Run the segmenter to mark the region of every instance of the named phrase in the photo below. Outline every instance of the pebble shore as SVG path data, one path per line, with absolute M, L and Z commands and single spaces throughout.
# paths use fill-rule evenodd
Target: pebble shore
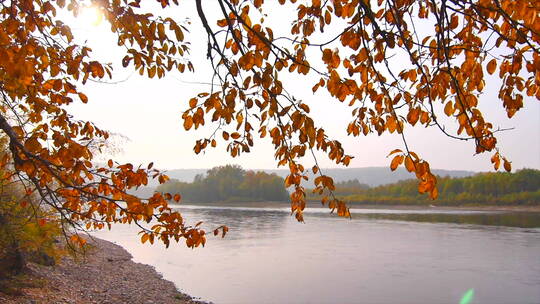
M 0 303 L 10 304 L 19 303 L 32 304 L 51 303 L 66 304 L 70 303 L 85 304 L 97 303 L 110 304 L 130 303 L 153 304 L 202 304 L 208 302 L 202 302 L 178 291 L 173 283 L 164 279 L 152 266 L 133 262 L 132 257 L 124 248 L 104 240 L 95 238 L 88 241 L 92 248 L 85 256 L 73 257 L 65 257 L 54 266 L 44 266 L 33 264 L 28 264 L 28 279 L 40 282 L 39 287 L 23 288 L 21 295 L 11 296 L 0 293 Z

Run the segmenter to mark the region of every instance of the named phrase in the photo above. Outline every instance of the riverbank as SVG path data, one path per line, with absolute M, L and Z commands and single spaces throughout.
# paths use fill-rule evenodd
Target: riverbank
M 23 303 L 33 304 L 44 303 L 66 303 L 88 304 L 92 303 L 115 304 L 119 303 L 164 304 L 200 304 L 205 303 L 196 300 L 178 291 L 173 283 L 163 279 L 161 275 L 151 266 L 133 262 L 131 254 L 121 247 L 105 240 L 95 238 L 88 241 L 91 247 L 85 256 L 80 256 L 76 259 L 70 256 L 64 257 L 56 266 L 45 266 L 33 264 L 29 264 L 24 274 L 20 275 L 21 284 L 16 290 L 12 290 L 6 294 L 0 292 L 0 303 L 8 304 Z
M 493 211 L 516 212 L 540 212 L 540 205 L 476 205 L 454 206 L 424 205 L 399 205 L 369 204 L 361 204 L 351 203 L 347 205 L 352 209 L 370 209 L 393 210 L 451 210 L 474 211 Z M 171 204 L 171 206 L 214 207 L 227 207 L 250 208 L 290 208 L 290 202 L 285 202 L 268 201 L 264 202 L 225 202 L 203 203 L 193 203 Z M 309 201 L 307 205 L 307 209 L 312 208 L 318 208 L 323 207 L 319 201 Z

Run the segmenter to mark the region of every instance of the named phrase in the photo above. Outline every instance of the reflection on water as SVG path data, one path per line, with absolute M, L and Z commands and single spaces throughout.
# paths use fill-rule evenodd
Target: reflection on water
M 447 223 L 500 226 L 526 228 L 540 228 L 540 212 L 512 212 L 490 211 L 450 210 L 445 209 L 441 210 L 433 209 L 405 210 L 379 209 L 354 209 L 352 212 L 353 219 L 378 219 L 400 221 L 406 221 L 436 223 Z M 205 207 L 185 206 L 181 210 L 196 210 L 206 219 L 210 218 L 210 222 L 219 222 L 221 218 L 225 218 L 232 217 L 240 220 L 238 224 L 246 226 L 257 225 L 265 225 L 260 222 L 258 217 L 250 218 L 251 212 L 256 211 L 259 216 L 262 211 L 270 220 L 272 226 L 281 225 L 279 222 L 283 217 L 283 212 L 287 213 L 290 212 L 290 208 L 259 208 L 217 207 Z M 308 208 L 305 213 L 314 216 L 329 217 L 327 208 Z
M 471 224 L 478 225 L 487 225 L 512 227 L 531 228 L 536 228 L 540 227 L 540 213 L 512 212 L 513 213 L 494 212 L 492 213 L 452 214 L 439 213 L 423 214 L 413 214 L 409 213 L 395 214 L 386 214 L 382 213 L 366 214 L 361 213 L 356 216 L 360 218 L 394 220 L 419 222 L 442 223 Z
M 95 233 L 99 237 L 115 241 L 129 250 L 138 262 L 150 264 L 185 292 L 217 303 L 458 303 L 469 290 L 474 289 L 474 297 L 470 303 L 540 303 L 540 228 L 538 215 L 467 212 L 454 212 L 366 211 L 355 210 L 355 218 L 351 222 L 316 210 L 306 214 L 306 224 L 299 224 L 285 209 L 211 208 L 181 208 L 183 215 L 194 223 L 202 219 L 209 230 L 225 223 L 231 229 L 225 239 L 210 237 L 206 248 L 193 250 L 174 245 L 168 249 L 140 244 L 134 227 L 118 226 L 112 231 Z M 481 226 L 472 224 L 513 226 L 511 227 Z
M 234 231 L 237 233 L 227 235 L 227 239 L 240 239 L 278 236 L 289 218 L 280 210 L 274 210 L 264 211 L 264 215 L 262 218 L 260 212 L 253 212 L 253 209 L 234 210 L 236 208 L 226 208 L 222 209 L 214 208 L 199 208 L 193 209 L 181 209 L 182 214 L 186 214 L 187 219 L 192 223 L 199 221 L 204 221 L 202 227 L 210 231 L 220 225 L 227 225 L 230 231 Z M 258 234 L 252 232 L 257 230 Z

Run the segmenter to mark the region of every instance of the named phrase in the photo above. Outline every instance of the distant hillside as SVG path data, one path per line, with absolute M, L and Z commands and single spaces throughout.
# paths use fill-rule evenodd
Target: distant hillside
M 193 182 L 196 175 L 201 174 L 205 175 L 208 170 L 211 170 L 209 169 L 174 169 L 170 170 L 166 170 L 165 173 L 172 179 L 177 179 L 178 181 L 185 182 Z
M 403 180 L 414 178 L 414 175 L 401 168 L 393 172 L 387 167 L 367 167 L 363 168 L 322 169 L 322 172 L 326 175 L 333 177 L 335 182 L 341 182 L 356 179 L 361 183 L 366 184 L 372 187 L 394 183 Z M 208 169 L 174 169 L 166 172 L 169 177 L 185 182 L 192 182 L 197 174 L 205 174 Z M 431 171 L 437 175 L 441 176 L 458 177 L 465 177 L 473 175 L 478 172 L 455 170 L 445 170 L 435 169 Z M 274 173 L 279 176 L 284 177 L 288 174 L 288 170 L 284 169 L 273 170 L 263 169 L 252 169 L 255 171 L 262 171 L 266 173 Z

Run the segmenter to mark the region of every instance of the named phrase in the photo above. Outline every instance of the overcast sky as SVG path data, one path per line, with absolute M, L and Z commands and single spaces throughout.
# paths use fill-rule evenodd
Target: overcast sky
M 119 63 L 124 54 L 117 45 L 114 37 L 108 30 L 106 21 L 97 27 L 80 17 L 72 26 L 75 34 L 87 41 L 97 59 L 115 64 L 114 81 L 122 81 L 114 84 L 90 83 L 83 89 L 90 99 L 90 103 L 70 105 L 70 111 L 76 118 L 93 121 L 102 128 L 121 134 L 130 140 L 119 143 L 124 152 L 114 157 L 119 161 L 137 163 L 153 162 L 161 169 L 190 168 L 205 168 L 232 163 L 239 164 L 246 168 L 275 168 L 273 149 L 267 138 L 257 140 L 251 153 L 232 159 L 225 150 L 223 141 L 216 149 L 209 149 L 205 154 L 195 155 L 192 150 L 195 140 L 206 136 L 212 131 L 208 128 L 187 132 L 182 127 L 181 113 L 188 106 L 188 100 L 196 94 L 207 90 L 208 86 L 199 83 L 210 81 L 210 67 L 205 58 L 207 41 L 191 1 L 181 1 L 182 10 L 168 11 L 173 15 L 191 16 L 190 32 L 186 37 L 191 43 L 191 59 L 196 69 L 195 73 L 172 73 L 164 79 L 146 79 L 129 69 L 122 69 Z M 390 166 L 386 155 L 395 148 L 403 148 L 399 135 L 379 136 L 375 134 L 356 138 L 346 136 L 346 127 L 351 118 L 349 108 L 335 100 L 321 90 L 314 94 L 310 91 L 316 78 L 307 78 L 293 75 L 286 78 L 285 84 L 296 97 L 305 101 L 310 107 L 315 118 L 328 134 L 341 141 L 347 153 L 355 156 L 349 167 Z M 540 103 L 533 98 L 525 98 L 525 107 L 511 119 L 507 119 L 501 101 L 497 99 L 498 78 L 487 79 L 486 93 L 480 98 L 480 107 L 488 120 L 493 122 L 495 127 L 515 129 L 498 133 L 499 148 L 512 162 L 514 170 L 525 167 L 540 169 Z M 431 163 L 431 168 L 482 171 L 492 171 L 491 154 L 474 155 L 474 144 L 450 139 L 434 128 L 415 127 L 406 129 L 406 134 L 410 147 Z M 337 167 L 334 163 L 321 156 L 317 158 L 322 167 Z M 282 20 L 276 28 L 283 31 L 288 23 Z M 277 11 L 282 18 L 291 12 Z M 303 163 L 311 167 L 312 161 L 307 158 Z M 269 13 L 275 13 L 277 8 Z

